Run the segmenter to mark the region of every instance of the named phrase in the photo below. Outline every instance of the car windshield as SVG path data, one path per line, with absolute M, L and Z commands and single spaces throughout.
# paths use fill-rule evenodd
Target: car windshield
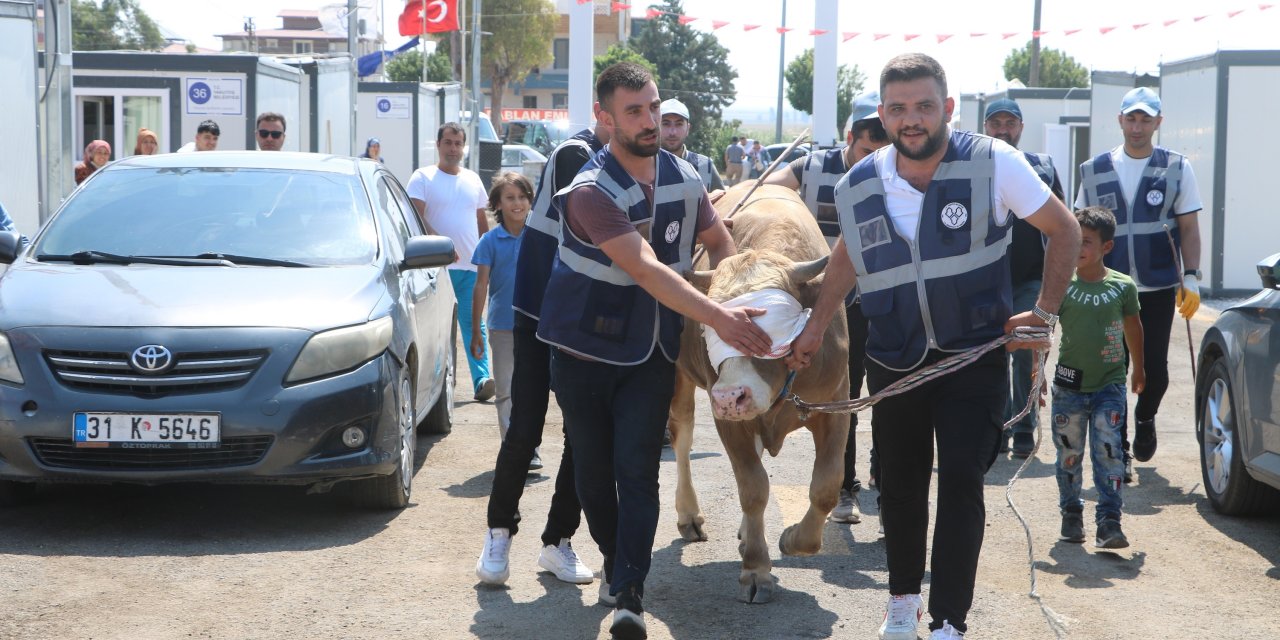
M 294 262 L 313 266 L 368 264 L 374 258 L 377 246 L 372 214 L 358 176 L 333 173 L 270 169 L 184 167 L 180 168 L 124 168 L 103 171 L 75 195 L 49 224 L 33 253 L 38 258 L 77 255 L 87 252 L 125 256 L 203 257 L 227 256 L 231 262 L 266 264 L 270 260 Z

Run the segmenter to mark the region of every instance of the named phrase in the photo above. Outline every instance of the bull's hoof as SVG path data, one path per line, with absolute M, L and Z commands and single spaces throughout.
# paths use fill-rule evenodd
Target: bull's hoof
M 750 604 L 762 604 L 772 601 L 776 585 L 776 579 L 770 574 L 750 574 L 742 579 L 738 601 Z
M 687 542 L 698 542 L 707 541 L 708 538 L 702 526 L 703 518 L 697 518 L 688 523 L 678 524 L 678 529 L 683 540 Z
M 813 555 L 820 551 L 821 547 L 821 541 L 820 537 L 817 544 L 809 546 L 797 544 L 796 539 L 798 531 L 798 525 L 792 525 L 785 529 L 779 539 L 779 549 L 782 554 L 788 556 L 808 556 Z

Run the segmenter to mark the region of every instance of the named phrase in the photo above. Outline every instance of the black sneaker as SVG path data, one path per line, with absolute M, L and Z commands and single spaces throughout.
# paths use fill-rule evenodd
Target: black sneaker
M 1133 457 L 1142 462 L 1147 462 L 1153 457 L 1156 451 L 1158 442 L 1155 427 L 1155 423 L 1154 418 L 1149 420 L 1140 420 L 1136 421 L 1136 436 L 1133 441 L 1132 446 Z
M 1016 432 L 1013 434 L 1012 455 L 1019 458 L 1026 458 L 1031 455 L 1035 447 L 1035 443 L 1034 434 L 1030 432 Z
M 643 640 L 647 638 L 647 631 L 643 616 L 643 608 L 641 602 L 641 597 L 635 585 L 627 585 L 617 596 L 617 603 L 610 631 L 612 638 L 616 640 Z
M 1060 540 L 1075 543 L 1083 543 L 1085 539 L 1083 515 L 1081 512 L 1065 511 L 1062 514 L 1062 520 L 1060 534 Z
M 1095 547 L 1105 549 L 1117 549 L 1129 547 L 1129 543 L 1122 530 L 1119 520 L 1107 518 L 1098 523 L 1095 543 Z

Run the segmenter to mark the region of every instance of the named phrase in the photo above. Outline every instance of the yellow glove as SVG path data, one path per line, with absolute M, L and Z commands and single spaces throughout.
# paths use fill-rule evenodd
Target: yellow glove
M 1197 278 L 1193 275 L 1184 275 L 1182 286 L 1178 291 L 1176 301 L 1176 305 L 1180 314 L 1186 319 L 1190 319 L 1196 312 L 1200 304 L 1200 296 Z

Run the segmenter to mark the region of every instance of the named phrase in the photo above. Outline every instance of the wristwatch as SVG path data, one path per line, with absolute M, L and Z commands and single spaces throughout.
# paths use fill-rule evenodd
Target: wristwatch
M 1034 305 L 1032 310 L 1033 314 L 1045 322 L 1050 327 L 1056 326 L 1059 316 L 1041 309 L 1038 305 Z
M 1202 280 L 1202 272 L 1198 269 L 1186 269 L 1183 274 L 1185 276 L 1194 276 L 1198 282 Z

